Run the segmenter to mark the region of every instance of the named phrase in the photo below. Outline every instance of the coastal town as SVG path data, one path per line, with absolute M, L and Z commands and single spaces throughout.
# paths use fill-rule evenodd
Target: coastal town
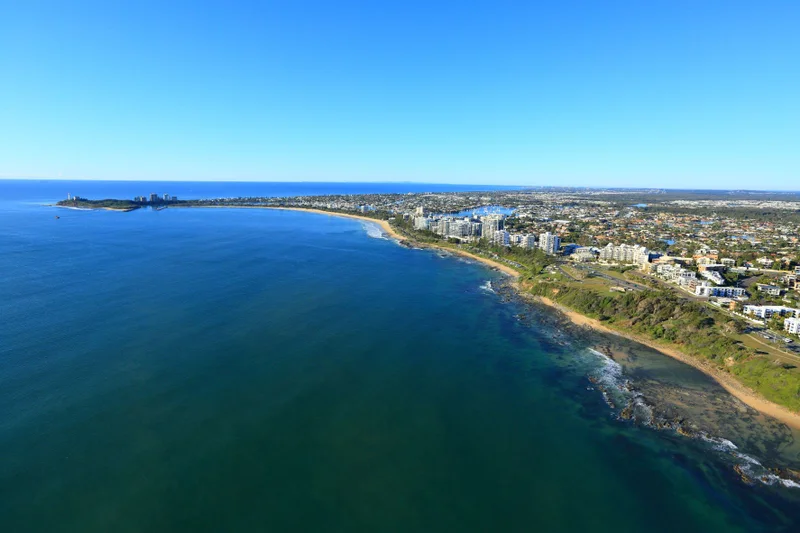
M 625 337 L 704 371 L 743 402 L 788 424 L 800 426 L 800 288 L 796 280 L 800 274 L 800 204 L 797 193 L 775 193 L 638 190 L 584 190 L 545 188 L 476 192 L 208 198 L 181 200 L 172 195 L 151 193 L 128 199 L 89 200 L 76 195 L 55 204 L 60 207 L 120 211 L 177 208 L 252 208 L 304 211 L 373 221 L 401 245 L 411 248 L 429 248 L 473 258 L 509 275 L 508 282 L 501 281 L 498 290 L 519 295 L 523 300 L 556 308 L 574 324 Z M 660 418 L 655 427 L 693 436 L 680 418 Z M 630 403 L 618 412 L 621 420 L 636 418 L 635 407 Z M 753 482 L 749 474 L 738 472 L 746 483 Z

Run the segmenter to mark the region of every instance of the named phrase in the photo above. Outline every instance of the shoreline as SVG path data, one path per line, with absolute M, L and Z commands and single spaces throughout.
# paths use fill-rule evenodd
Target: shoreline
M 517 281 L 520 275 L 518 271 L 504 264 L 462 250 L 441 246 L 434 243 L 416 243 L 419 247 L 440 249 L 472 259 L 498 270 L 514 278 L 513 287 L 523 298 L 531 298 L 563 313 L 569 320 L 575 324 L 625 338 L 648 347 L 690 366 L 710 377 L 730 394 L 757 411 L 785 423 L 790 428 L 800 430 L 800 415 L 780 405 L 766 399 L 754 391 L 718 370 L 710 368 L 675 348 L 661 345 L 635 334 L 621 332 L 607 327 L 595 319 L 588 317 L 559 304 L 545 297 L 533 296 L 524 291 Z M 263 207 L 269 209 L 280 209 L 311 212 L 377 222 L 393 237 L 403 241 L 411 240 L 399 234 L 387 222 L 357 215 L 302 208 Z
M 141 208 L 139 207 L 116 208 L 114 207 L 87 207 L 69 206 L 53 204 L 43 204 L 49 207 L 53 207 L 57 208 L 73 210 L 84 211 L 93 211 L 100 210 L 118 212 L 130 212 Z
M 503 273 L 513 278 L 518 278 L 521 274 L 511 267 L 490 259 L 462 250 L 445 247 L 430 243 L 417 243 L 415 244 L 421 248 L 428 248 L 442 250 L 464 257 L 468 258 L 486 265 Z
M 388 221 L 376 219 L 360 215 L 327 211 L 318 209 L 308 208 L 278 207 L 269 207 L 265 206 L 264 209 L 290 210 L 294 211 L 307 212 L 357 219 L 367 221 L 374 222 L 380 225 L 388 235 L 400 241 L 413 241 L 413 239 L 400 234 L 392 228 Z M 415 242 L 415 245 L 422 248 L 433 248 L 450 252 L 465 257 L 472 259 L 496 269 L 514 278 L 518 278 L 520 276 L 519 272 L 508 266 L 488 258 L 482 257 L 472 253 L 458 249 L 455 249 L 430 243 L 419 243 Z M 255 208 L 261 208 L 257 206 L 252 206 Z
M 380 226 L 384 232 L 393 238 L 400 240 L 406 240 L 406 238 L 397 233 L 388 222 L 389 221 L 353 214 L 343 213 L 311 208 L 289 207 L 280 207 L 251 205 L 231 206 L 221 205 L 183 206 L 175 205 L 170 208 L 198 208 L 202 209 L 209 208 L 251 209 L 262 209 L 307 212 L 331 216 L 335 216 L 373 222 Z
M 384 232 L 393 238 L 400 240 L 405 240 L 405 238 L 396 232 L 391 226 L 388 221 L 354 214 L 342 213 L 310 208 L 276 207 L 266 207 L 265 205 L 264 209 L 283 210 L 303 212 L 308 212 L 332 216 L 337 216 L 371 222 L 378 224 Z
M 604 325 L 598 320 L 581 314 L 555 302 L 549 298 L 527 294 L 515 287 L 525 297 L 546 305 L 561 312 L 575 325 L 588 327 L 595 330 L 625 338 L 643 345 L 675 359 L 700 371 L 711 378 L 730 394 L 758 412 L 776 419 L 793 429 L 800 429 L 800 414 L 794 412 L 789 409 L 766 399 L 729 376 L 718 370 L 710 368 L 694 358 L 687 355 L 674 348 L 661 345 L 635 334 L 618 331 Z
M 399 241 L 408 242 L 414 242 L 417 247 L 424 248 L 433 248 L 442 250 L 475 260 L 498 270 L 514 278 L 518 278 L 520 274 L 518 271 L 508 266 L 488 258 L 482 257 L 466 251 L 442 246 L 432 243 L 419 243 L 408 237 L 400 234 L 392 228 L 388 221 L 355 214 L 344 213 L 311 208 L 293 207 L 251 206 L 170 206 L 174 207 L 199 208 L 236 208 L 284 210 L 302 212 L 307 212 L 331 216 L 336 216 L 372 222 L 377 224 L 391 237 Z
M 442 246 L 435 243 L 420 243 L 395 231 L 387 221 L 355 214 L 344 213 L 311 208 L 260 206 L 226 206 L 210 205 L 208 206 L 169 206 L 173 207 L 198 208 L 269 209 L 305 212 L 361 220 L 378 224 L 386 234 L 400 242 L 413 242 L 417 247 L 442 250 L 474 260 L 499 271 L 513 278 L 512 286 L 524 299 L 531 299 L 561 312 L 574 324 L 621 337 L 646 346 L 692 367 L 707 375 L 732 395 L 750 407 L 763 414 L 774 418 L 784 423 L 791 428 L 800 430 L 800 414 L 780 405 L 768 400 L 723 372 L 705 365 L 700 361 L 683 353 L 676 348 L 659 344 L 635 334 L 618 331 L 605 326 L 598 320 L 588 317 L 555 302 L 549 298 L 532 295 L 524 291 L 517 280 L 521 275 L 516 269 L 493 260 L 459 249 Z M 100 208 L 115 211 L 123 211 L 118 209 Z

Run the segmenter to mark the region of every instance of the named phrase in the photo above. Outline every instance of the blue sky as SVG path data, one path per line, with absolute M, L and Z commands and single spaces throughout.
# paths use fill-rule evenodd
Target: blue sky
M 99 179 L 312 181 L 406 181 L 491 184 L 800 189 L 800 1 L 630 0 L 528 2 L 338 1 L 208 2 L 23 2 L 0 0 L 0 175 Z

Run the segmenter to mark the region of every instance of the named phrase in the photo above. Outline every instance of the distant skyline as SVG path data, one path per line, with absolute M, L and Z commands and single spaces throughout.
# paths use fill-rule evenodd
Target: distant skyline
M 800 31 L 800 3 L 728 0 L 507 2 L 279 1 L 250 3 L 142 1 L 123 6 L 98 2 L 31 2 L 6 3 L 0 12 L 0 177 L 163 181 L 404 182 L 491 185 L 780 190 L 800 190 Z

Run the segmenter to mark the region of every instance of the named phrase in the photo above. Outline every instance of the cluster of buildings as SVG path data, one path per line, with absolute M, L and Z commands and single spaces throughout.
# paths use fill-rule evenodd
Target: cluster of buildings
M 277 198 L 263 197 L 240 199 L 256 205 L 271 205 L 329 209 L 356 212 L 380 212 L 412 222 L 415 229 L 430 231 L 443 238 L 453 238 L 463 242 L 487 241 L 499 245 L 543 250 L 550 254 L 559 254 L 572 261 L 634 266 L 697 297 L 716 299 L 722 305 L 748 299 L 748 290 L 754 301 L 800 308 L 800 267 L 795 267 L 800 261 L 800 218 L 796 214 L 800 194 L 788 195 L 783 199 L 740 193 L 701 194 L 702 199 L 690 192 L 677 199 L 674 190 L 669 198 L 662 198 L 664 191 L 554 188 L 538 187 L 519 190 L 321 195 Z M 731 286 L 731 271 L 751 276 L 766 275 L 770 280 L 746 280 L 747 287 Z M 510 216 L 492 213 L 478 216 L 472 211 L 485 207 L 494 212 L 510 212 Z M 742 209 L 764 209 L 765 216 L 744 216 Z M 210 205 L 225 205 L 230 199 L 207 200 Z M 773 209 L 784 209 L 787 216 L 770 214 Z M 473 212 L 470 216 L 443 214 Z
M 800 309 L 784 306 L 762 305 L 744 305 L 743 312 L 745 315 L 759 318 L 763 320 L 768 320 L 774 317 L 788 317 L 783 320 L 783 330 L 791 334 L 800 335 Z
M 469 242 L 479 239 L 484 239 L 493 244 L 504 246 L 516 246 L 529 249 L 539 248 L 549 254 L 557 254 L 561 245 L 559 236 L 548 232 L 537 235 L 529 233 L 513 233 L 508 231 L 505 226 L 506 215 L 498 214 L 477 215 L 461 217 L 427 215 L 423 208 L 417 208 L 413 222 L 415 230 L 430 231 L 444 238 L 456 238 L 465 242 Z
M 687 258 L 679 258 L 664 256 L 655 260 L 648 268 L 649 272 L 666 281 L 675 284 L 679 287 L 699 297 L 710 297 L 740 299 L 747 299 L 747 294 L 745 288 L 725 286 L 725 280 L 721 273 L 728 268 L 721 264 L 696 264 L 696 270 L 687 267 L 692 261 Z
M 514 210 L 514 230 L 522 235 L 538 235 L 547 232 L 575 242 L 580 260 L 595 260 L 609 243 L 618 248 L 621 243 L 637 243 L 653 250 L 663 250 L 683 258 L 704 245 L 718 250 L 722 258 L 713 262 L 730 268 L 741 267 L 780 270 L 800 261 L 800 228 L 789 210 L 786 217 L 745 217 L 731 212 L 730 208 L 769 209 L 800 205 L 797 194 L 779 200 L 756 195 L 720 193 L 716 199 L 705 193 L 702 200 L 695 200 L 690 192 L 685 199 L 667 200 L 661 197 L 664 191 L 554 188 L 538 187 L 520 190 L 453 192 L 386 193 L 351 195 L 347 194 L 280 198 L 262 197 L 246 199 L 258 205 L 278 205 L 356 211 L 380 211 L 395 216 L 422 216 L 426 213 L 449 213 L 464 212 L 484 206 L 495 206 Z M 486 238 L 490 232 L 458 224 L 447 231 L 462 237 Z M 610 256 L 614 262 L 630 261 L 622 249 L 619 257 Z M 504 242 L 505 236 L 500 234 L 497 242 Z M 222 198 L 209 203 L 225 203 Z M 509 241 L 513 246 L 514 238 L 509 234 Z
M 138 196 L 134 197 L 134 201 L 138 203 L 158 203 L 174 201 L 178 200 L 178 196 L 173 196 L 167 193 L 160 196 L 156 193 L 152 193 L 148 196 Z
M 638 245 L 629 245 L 625 244 L 617 245 L 610 243 L 600 250 L 598 257 L 600 261 L 612 263 L 631 264 L 637 264 L 641 265 L 649 263 L 651 258 L 651 253 L 646 247 Z
M 495 244 L 528 248 L 539 248 L 550 254 L 561 253 L 576 262 L 598 261 L 607 264 L 634 265 L 646 272 L 673 284 L 697 297 L 714 298 L 722 305 L 749 299 L 748 291 L 743 287 L 727 285 L 723 275 L 727 270 L 737 268 L 737 262 L 733 258 L 721 257 L 718 249 L 700 245 L 694 252 L 683 257 L 663 255 L 639 244 L 618 244 L 611 242 L 602 247 L 569 245 L 562 249 L 559 236 L 549 231 L 542 232 L 538 236 L 532 233 L 510 233 L 505 227 L 505 215 L 487 215 L 476 217 L 428 216 L 422 207 L 415 211 L 414 227 L 419 230 L 429 230 L 445 238 L 454 237 L 467 242 L 477 239 L 485 239 Z M 783 293 L 784 288 L 767 284 L 759 284 L 756 289 L 765 295 L 778 296 Z M 787 287 L 799 288 L 800 266 L 793 272 L 781 279 Z M 755 310 L 752 316 L 760 316 Z
M 743 308 L 743 314 L 765 319 L 769 319 L 775 316 L 787 316 L 793 318 L 800 317 L 800 309 L 785 306 L 773 305 L 745 305 Z

